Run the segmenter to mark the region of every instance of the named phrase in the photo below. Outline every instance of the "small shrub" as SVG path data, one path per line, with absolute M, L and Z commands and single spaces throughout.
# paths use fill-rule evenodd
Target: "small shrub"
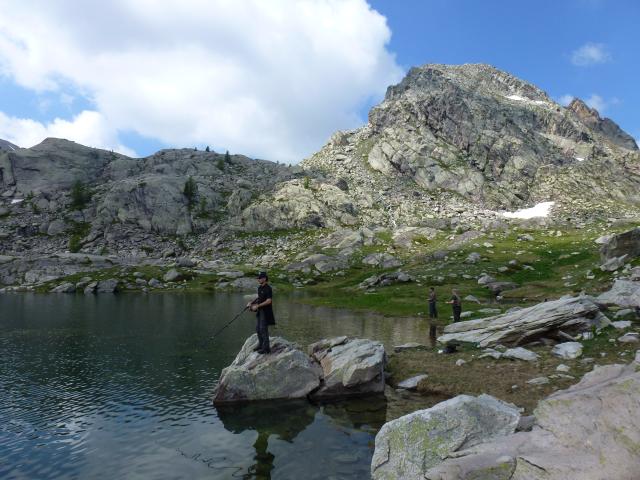
M 68 246 L 69 250 L 71 253 L 75 253 L 79 252 L 82 246 L 81 241 L 81 236 L 77 234 L 73 234 L 70 238 Z
M 311 181 L 309 177 L 307 176 L 304 177 L 303 185 L 305 189 L 310 189 L 311 187 Z
M 206 152 L 210 152 L 210 147 L 208 146 L 206 146 L 205 150 Z
M 76 180 L 72 185 L 70 194 L 71 198 L 71 207 L 75 210 L 81 210 L 86 207 L 90 200 L 92 195 L 90 191 L 86 185 L 80 180 Z
M 187 199 L 187 204 L 189 209 L 191 209 L 195 203 L 197 195 L 197 185 L 191 176 L 189 177 L 184 186 L 183 193 Z

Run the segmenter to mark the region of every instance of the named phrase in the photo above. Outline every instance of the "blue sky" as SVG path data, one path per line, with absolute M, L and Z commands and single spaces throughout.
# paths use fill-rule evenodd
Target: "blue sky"
M 150 0 L 123 0 L 116 3 L 87 0 L 79 10 L 75 0 L 0 0 L 0 137 L 27 148 L 48 136 L 60 136 L 93 146 L 144 156 L 164 147 L 206 147 L 293 163 L 318 150 L 335 130 L 354 128 L 365 122 L 368 108 L 381 100 L 387 85 L 398 82 L 409 67 L 429 63 L 489 63 L 539 86 L 559 102 L 577 95 L 612 119 L 635 138 L 640 138 L 639 48 L 640 2 L 629 0 L 490 1 L 462 0 L 280 0 L 208 1 L 204 10 L 199 0 L 164 0 L 162 8 Z

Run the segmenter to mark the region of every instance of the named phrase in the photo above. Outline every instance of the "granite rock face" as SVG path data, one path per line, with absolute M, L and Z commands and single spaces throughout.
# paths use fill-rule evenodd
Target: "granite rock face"
M 602 245 L 600 250 L 602 261 L 605 262 L 609 261 L 615 258 L 624 257 L 628 261 L 640 256 L 640 226 L 626 232 L 609 237 Z
M 596 302 L 605 305 L 614 305 L 625 308 L 631 308 L 640 307 L 640 282 L 621 279 L 617 279 L 610 290 L 596 297 Z
M 322 369 L 322 382 L 320 388 L 311 395 L 316 399 L 357 395 L 369 393 L 383 393 L 385 382 L 384 369 L 386 362 L 385 350 L 381 343 L 365 339 L 351 339 L 344 337 L 338 337 L 333 339 L 323 340 L 309 346 L 311 357 L 318 362 Z
M 385 383 L 384 372 L 386 357 L 382 344 L 364 339 L 351 339 L 347 337 L 339 337 L 320 341 L 309 346 L 309 356 L 291 343 L 280 337 L 271 337 L 271 354 L 261 355 L 253 350 L 258 345 L 257 334 L 248 338 L 233 362 L 223 370 L 214 397 L 214 403 L 218 404 L 262 400 L 307 398 L 320 399 L 340 398 L 353 395 L 376 394 L 383 392 Z
M 579 383 L 565 390 L 556 392 L 540 402 L 534 412 L 535 418 L 533 429 L 528 432 L 521 432 L 495 439 L 457 452 L 426 471 L 423 478 L 430 480 L 486 479 L 505 480 L 564 480 L 568 479 L 597 480 L 606 479 L 635 480 L 640 470 L 640 373 L 634 363 L 630 365 L 609 365 L 595 368 L 592 372 L 586 374 Z
M 508 404 L 488 395 L 473 396 L 460 395 L 452 399 L 440 403 L 429 409 L 417 411 L 385 424 L 378 433 L 375 440 L 375 449 L 371 465 L 371 475 L 374 480 L 414 480 L 423 479 L 426 472 L 456 452 L 473 446 L 496 437 L 512 434 L 516 429 L 521 415 L 514 405 Z
M 445 344 L 452 341 L 467 342 L 475 344 L 481 347 L 491 347 L 501 344 L 507 346 L 516 346 L 525 344 L 545 336 L 555 336 L 562 332 L 569 335 L 594 328 L 600 328 L 609 324 L 609 320 L 602 314 L 592 298 L 585 296 L 563 298 L 553 301 L 541 303 L 531 307 L 492 317 L 455 323 L 444 328 L 444 335 L 438 337 L 438 342 Z
M 279 337 L 270 337 L 272 354 L 262 355 L 253 351 L 258 345 L 257 334 L 249 337 L 230 366 L 226 367 L 222 372 L 214 397 L 214 403 L 218 404 L 243 401 L 304 398 L 311 392 L 320 386 L 321 367 L 308 356 L 292 344 Z

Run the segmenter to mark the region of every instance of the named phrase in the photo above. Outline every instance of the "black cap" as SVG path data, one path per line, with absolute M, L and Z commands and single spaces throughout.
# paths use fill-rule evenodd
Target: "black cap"
M 263 271 L 262 271 L 258 273 L 258 277 L 257 277 L 258 279 L 263 278 L 268 278 L 267 273 Z

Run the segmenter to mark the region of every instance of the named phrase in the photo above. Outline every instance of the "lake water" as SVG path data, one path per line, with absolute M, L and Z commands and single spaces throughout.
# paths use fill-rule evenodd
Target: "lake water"
M 316 405 L 305 402 L 267 402 L 215 409 L 210 399 L 220 373 L 233 359 L 246 338 L 254 332 L 256 318 L 247 312 L 212 342 L 210 337 L 245 306 L 242 294 L 178 294 L 66 295 L 0 294 L 0 478 L 5 479 L 233 479 L 367 479 L 376 433 L 388 417 L 385 397 Z M 381 340 L 388 347 L 410 341 L 427 342 L 428 326 L 424 319 L 391 319 L 369 314 L 296 304 L 295 298 L 277 297 L 274 308 L 279 325 L 269 333 L 306 345 L 327 336 L 349 335 Z

